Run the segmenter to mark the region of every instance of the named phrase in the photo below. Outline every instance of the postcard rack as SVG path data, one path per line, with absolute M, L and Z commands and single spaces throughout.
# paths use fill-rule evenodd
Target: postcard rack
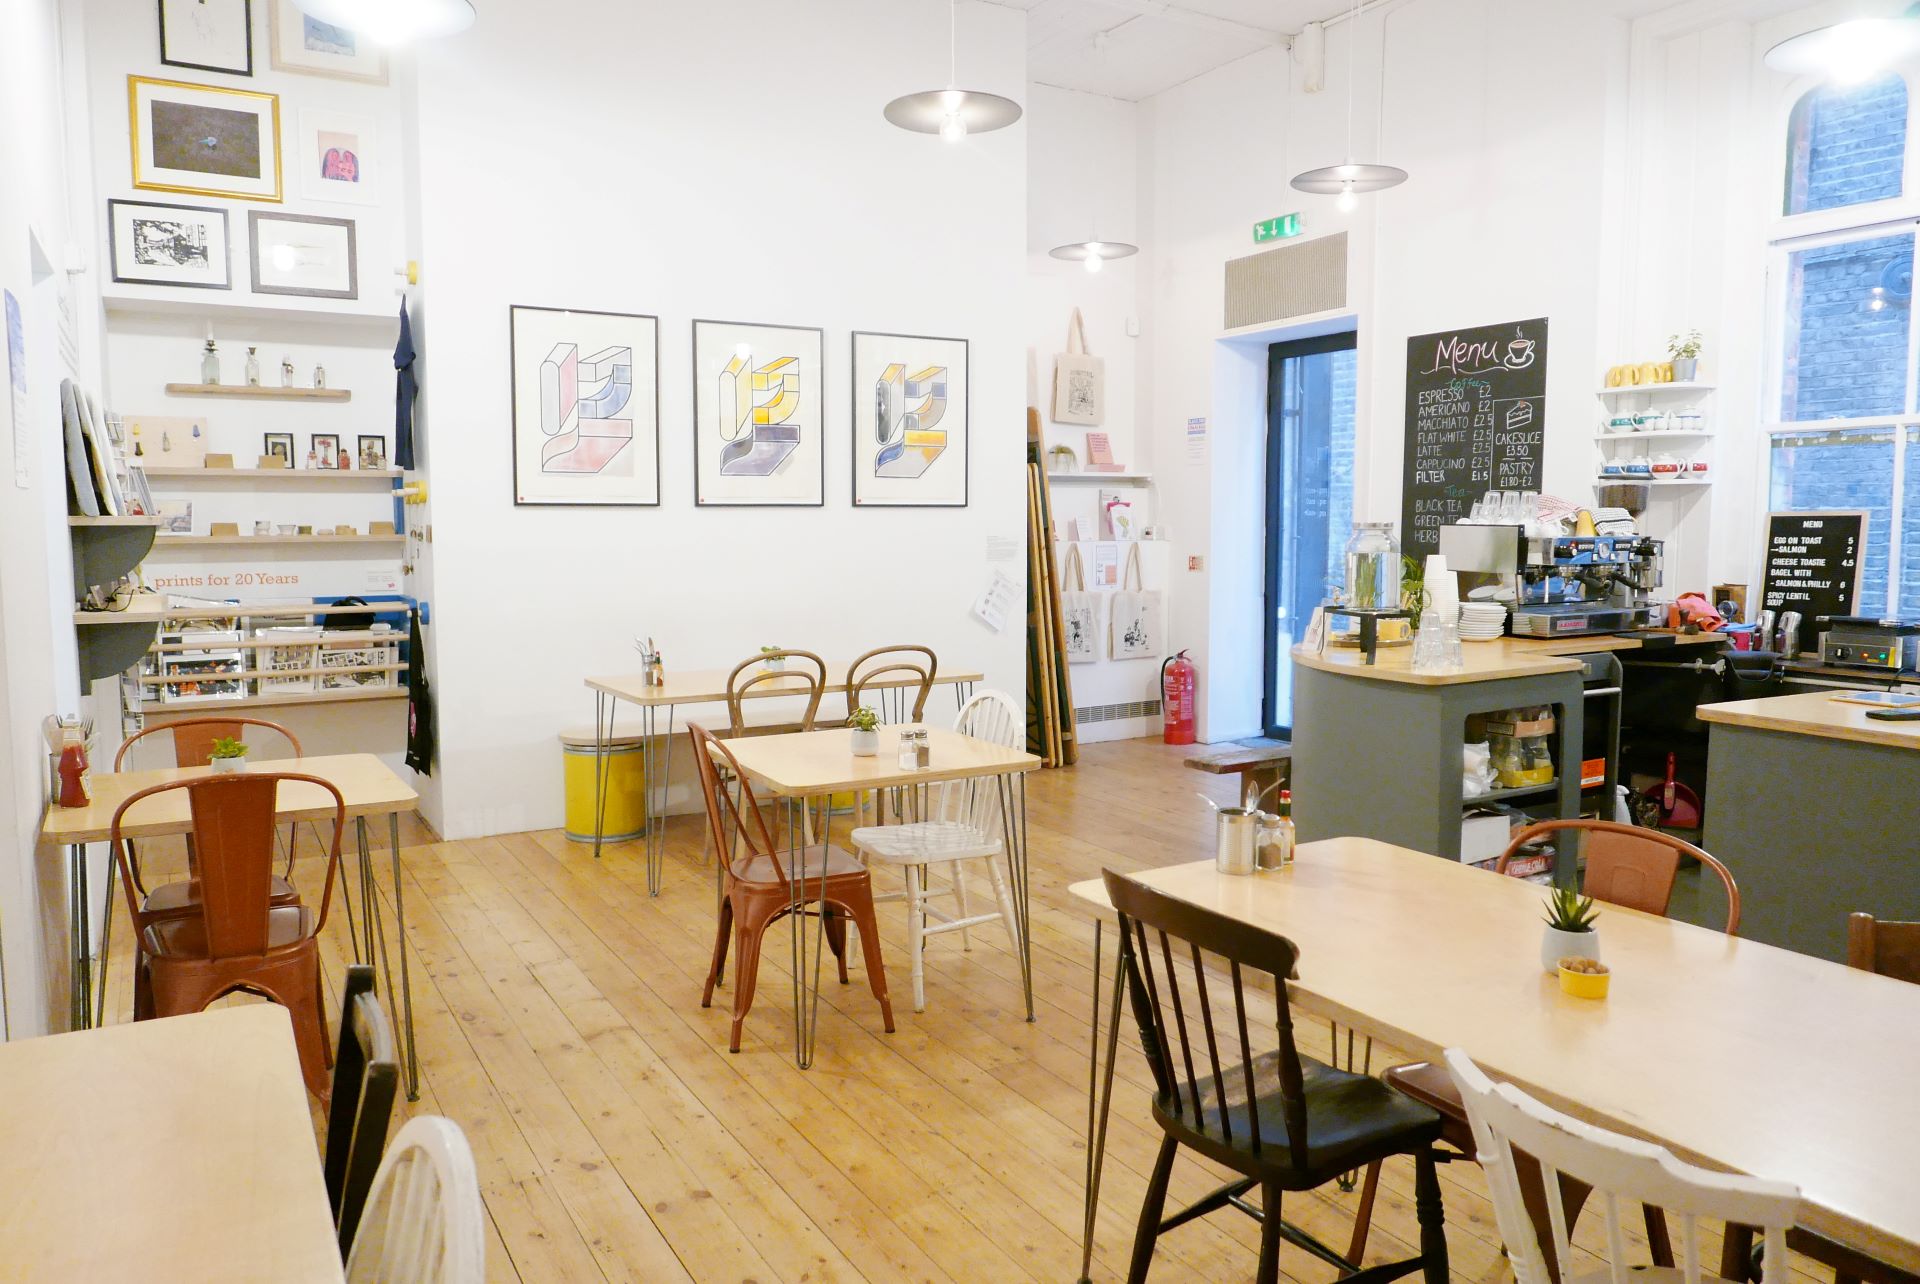
M 377 622 L 374 617 L 406 614 L 408 602 L 388 600 L 362 605 L 307 603 L 261 605 L 196 603 L 163 609 L 156 638 L 137 671 L 126 674 L 127 706 L 144 714 L 201 714 L 239 708 L 406 699 L 406 630 Z M 342 620 L 362 617 L 346 628 Z

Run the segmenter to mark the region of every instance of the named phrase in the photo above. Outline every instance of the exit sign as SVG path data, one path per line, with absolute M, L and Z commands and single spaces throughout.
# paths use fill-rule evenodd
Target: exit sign
M 1297 236 L 1301 231 L 1300 215 L 1296 212 L 1270 218 L 1253 224 L 1253 241 L 1257 243 Z

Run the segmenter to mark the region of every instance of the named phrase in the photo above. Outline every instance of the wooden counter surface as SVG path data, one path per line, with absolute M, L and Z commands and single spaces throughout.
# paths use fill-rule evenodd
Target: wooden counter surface
M 1777 731 L 1845 741 L 1920 750 L 1920 721 L 1906 722 L 1883 721 L 1866 718 L 1867 706 L 1834 700 L 1835 692 L 1822 691 L 1700 706 L 1696 712 L 1703 721 L 1760 730 Z
M 1464 642 L 1465 672 L 1449 674 L 1418 674 L 1412 670 L 1412 646 L 1378 649 L 1374 666 L 1368 666 L 1358 648 L 1329 648 L 1322 653 L 1297 644 L 1290 653 L 1295 664 L 1321 671 L 1421 686 L 1444 686 L 1578 671 L 1581 665 L 1565 656 L 1644 649 L 1646 644 L 1641 637 L 1603 634 L 1590 636 L 1544 639 L 1506 637 L 1488 642 Z M 1659 634 L 1653 636 L 1670 637 L 1675 645 L 1723 644 L 1725 638 L 1716 634 Z

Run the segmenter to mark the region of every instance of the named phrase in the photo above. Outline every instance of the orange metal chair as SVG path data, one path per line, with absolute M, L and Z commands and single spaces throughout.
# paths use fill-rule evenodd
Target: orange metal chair
M 301 773 L 252 772 L 159 784 L 131 795 L 116 809 L 109 832 L 142 954 L 135 976 L 135 1019 L 195 1013 L 229 992 L 246 991 L 271 999 L 290 1010 L 307 1090 L 324 1102 L 330 1098 L 330 1054 L 325 1027 L 317 936 L 324 926 L 338 869 L 346 813 L 342 793 L 327 780 Z M 187 790 L 200 867 L 200 913 L 157 918 L 143 912 L 144 891 L 129 856 L 122 828 L 127 813 L 147 798 L 175 790 Z M 302 904 L 273 905 L 270 900 L 277 792 L 283 781 L 314 785 L 334 799 L 333 833 L 318 914 Z
M 699 724 L 688 725 L 716 852 L 730 852 L 725 817 L 731 815 L 736 836 L 744 851 L 722 862 L 722 895 L 712 963 L 702 996 L 702 1007 L 710 1007 L 715 986 L 722 978 L 731 933 L 736 955 L 735 989 L 729 1051 L 739 1052 L 743 1023 L 754 997 L 762 936 L 771 924 L 791 911 L 789 867 L 786 858 L 776 847 L 747 780 L 725 743 Z M 832 845 L 816 844 L 801 848 L 800 884 L 803 902 L 820 901 L 819 908 L 800 912 L 826 914 L 825 935 L 838 960 L 839 980 L 848 983 L 844 916 L 852 918 L 858 931 L 873 996 L 879 1001 L 887 1033 L 895 1029 L 886 983 L 869 870 L 854 855 Z M 741 795 L 737 804 L 720 778 L 722 769 L 730 772 Z

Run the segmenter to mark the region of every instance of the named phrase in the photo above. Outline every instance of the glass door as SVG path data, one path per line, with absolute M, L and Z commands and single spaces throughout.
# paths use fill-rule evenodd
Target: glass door
M 1312 612 L 1342 580 L 1344 544 L 1352 519 L 1355 448 L 1356 335 L 1352 332 L 1273 344 L 1269 350 L 1265 548 L 1265 672 L 1263 716 L 1267 736 L 1289 738 L 1292 724 L 1292 674 L 1289 651 L 1304 630 Z

